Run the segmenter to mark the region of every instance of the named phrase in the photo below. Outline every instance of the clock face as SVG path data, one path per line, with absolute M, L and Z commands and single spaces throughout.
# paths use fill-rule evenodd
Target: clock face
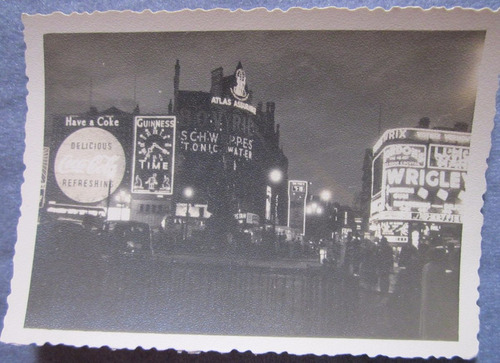
M 138 135 L 137 140 L 137 154 L 141 162 L 163 162 L 164 160 L 168 160 L 168 156 L 170 156 L 172 144 L 171 135 L 164 132 L 164 128 L 153 127 L 149 128 L 143 128 Z
M 166 195 L 171 195 L 173 191 L 174 169 L 175 127 L 175 118 L 172 116 L 136 116 L 135 121 L 134 162 L 133 167 L 131 189 L 132 193 Z

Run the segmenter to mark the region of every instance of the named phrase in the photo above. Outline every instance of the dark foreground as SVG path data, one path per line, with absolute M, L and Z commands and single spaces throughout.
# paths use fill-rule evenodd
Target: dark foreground
M 69 254 L 36 254 L 25 327 L 49 329 L 231 335 L 341 337 L 419 339 L 419 296 L 401 297 L 394 293 L 383 294 L 366 287 L 360 279 L 341 270 L 319 264 L 316 259 L 250 259 L 237 254 L 170 254 L 162 253 L 147 257 L 100 258 L 87 249 Z M 455 308 L 444 321 L 450 322 L 443 339 L 456 339 Z M 454 290 L 443 288 L 443 294 L 453 294 Z

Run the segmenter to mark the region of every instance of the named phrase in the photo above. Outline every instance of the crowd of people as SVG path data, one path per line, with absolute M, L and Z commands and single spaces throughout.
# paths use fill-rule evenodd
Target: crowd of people
M 410 241 L 401 246 L 390 245 L 385 237 L 373 240 L 360 238 L 356 235 L 349 235 L 345 241 L 330 241 L 328 259 L 323 262 L 340 272 L 350 281 L 355 281 L 360 288 L 383 295 L 393 319 L 398 322 L 394 325 L 400 328 L 403 335 L 424 339 L 437 339 L 452 340 L 457 338 L 458 328 L 458 289 L 460 250 L 459 246 L 452 243 L 445 245 L 437 238 L 422 242 L 415 246 Z

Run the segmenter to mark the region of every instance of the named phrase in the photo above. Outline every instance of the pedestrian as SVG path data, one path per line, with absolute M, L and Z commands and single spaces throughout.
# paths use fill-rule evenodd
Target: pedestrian
M 399 269 L 397 281 L 393 295 L 393 303 L 392 307 L 394 314 L 395 327 L 400 335 L 412 339 L 417 338 L 418 334 L 420 307 L 421 271 L 421 267 L 420 260 L 417 248 L 410 241 L 401 248 L 399 256 L 398 265 Z
M 351 233 L 348 235 L 348 239 L 346 247 L 346 265 L 348 272 L 356 276 L 359 276 L 359 268 L 361 261 L 361 242 L 357 234 L 353 236 Z
M 458 306 L 452 302 L 458 301 L 458 280 L 454 280 L 452 276 L 448 276 L 446 272 L 447 260 L 446 251 L 443 247 L 432 248 L 430 255 L 430 261 L 424 265 L 422 272 L 422 288 L 420 310 L 420 338 L 428 340 L 454 340 L 458 339 Z
M 380 292 L 384 294 L 389 292 L 390 279 L 390 275 L 393 271 L 393 262 L 394 264 L 393 255 L 393 251 L 386 238 L 382 237 L 379 244 L 377 251 L 377 265 L 379 282 Z
M 362 251 L 361 276 L 363 281 L 366 285 L 369 290 L 371 291 L 375 290 L 377 282 L 377 245 L 369 239 L 364 239 L 364 245 Z
M 412 244 L 411 240 L 408 241 L 408 242 L 401 247 L 401 250 L 399 254 L 398 263 L 398 267 L 403 268 L 407 268 L 415 259 L 418 252 L 417 248 Z

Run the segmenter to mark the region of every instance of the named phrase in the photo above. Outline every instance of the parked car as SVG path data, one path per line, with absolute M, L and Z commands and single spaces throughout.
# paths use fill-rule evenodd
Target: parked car
M 37 258 L 49 263 L 56 261 L 65 261 L 71 264 L 78 264 L 82 261 L 95 261 L 102 258 L 103 253 L 101 240 L 95 234 L 83 226 L 81 220 L 71 219 L 54 219 L 52 220 L 47 220 L 39 224 L 37 229 L 36 250 L 36 254 Z
M 134 221 L 105 221 L 101 234 L 110 254 L 115 255 L 140 256 L 150 256 L 153 254 L 152 241 L 152 233 L 149 225 L 146 223 Z

